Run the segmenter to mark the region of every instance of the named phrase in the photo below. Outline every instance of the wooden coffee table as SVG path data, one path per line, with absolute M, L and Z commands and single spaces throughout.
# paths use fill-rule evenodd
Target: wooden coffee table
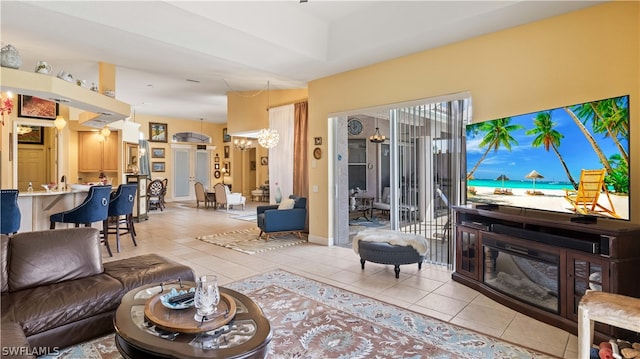
M 221 286 L 219 291 L 234 299 L 236 306 L 236 314 L 228 323 L 216 329 L 207 332 L 191 334 L 171 332 L 157 327 L 146 318 L 144 313 L 146 301 L 162 291 L 160 284 L 153 284 L 140 287 L 131 291 L 124 296 L 114 318 L 115 336 L 116 345 L 123 358 L 177 358 L 181 359 L 202 358 L 262 358 L 266 357 L 271 336 L 271 328 L 269 322 L 258 305 L 245 295 Z M 194 317 L 195 308 L 175 310 L 173 315 Z M 165 292 L 175 287 L 179 290 L 179 283 L 162 285 Z M 196 283 L 188 282 L 182 282 L 187 287 L 194 287 Z

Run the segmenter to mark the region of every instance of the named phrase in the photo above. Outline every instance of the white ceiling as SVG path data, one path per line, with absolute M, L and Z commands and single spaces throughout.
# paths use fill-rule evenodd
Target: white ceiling
M 32 71 L 39 59 L 52 64 L 54 76 L 62 69 L 89 84 L 98 82 L 98 62 L 116 64 L 116 98 L 130 104 L 137 113 L 226 123 L 226 91 L 265 91 L 268 82 L 271 90 L 305 87 L 309 81 L 473 37 L 598 4 L 603 1 L 339 1 L 311 0 L 305 3 L 292 1 L 11 1 L 1 0 L 0 6 L 2 46 L 11 44 L 18 49 L 22 58 L 21 70 Z

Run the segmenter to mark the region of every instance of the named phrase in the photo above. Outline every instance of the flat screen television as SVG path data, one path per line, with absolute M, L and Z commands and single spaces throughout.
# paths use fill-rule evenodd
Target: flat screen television
M 630 149 L 629 142 L 629 96 L 626 95 L 471 124 L 466 126 L 466 160 L 467 202 L 471 203 L 517 207 L 576 214 L 576 217 L 594 218 L 601 217 L 629 220 Z

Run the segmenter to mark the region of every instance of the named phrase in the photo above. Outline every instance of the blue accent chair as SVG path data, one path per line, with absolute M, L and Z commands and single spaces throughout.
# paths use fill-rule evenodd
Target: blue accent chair
M 294 207 L 290 209 L 283 209 L 279 210 L 277 205 L 257 206 L 257 225 L 261 230 L 259 237 L 260 239 L 265 232 L 267 242 L 271 234 L 275 233 L 294 232 L 301 238 L 301 233 L 306 230 L 307 208 L 306 210 L 307 200 L 305 197 L 301 197 L 294 195 L 290 195 L 289 198 L 294 200 Z
M 133 209 L 137 187 L 137 183 L 133 183 L 129 184 L 120 184 L 117 191 L 113 194 L 109 203 L 108 214 L 109 219 L 108 226 L 109 234 L 116 234 L 116 244 L 117 252 L 120 253 L 120 234 L 130 234 L 134 245 L 137 246 L 135 238 L 136 233 L 133 222 Z M 124 227 L 119 226 L 124 223 Z M 121 229 L 125 231 L 121 233 Z
M 110 195 L 112 188 L 111 184 L 103 186 L 91 186 L 87 196 L 83 202 L 78 206 L 70 210 L 53 214 L 50 217 L 50 229 L 55 229 L 56 223 L 74 223 L 76 228 L 83 224 L 89 228 L 93 222 L 102 222 L 103 228 L 101 232 L 103 235 L 103 240 L 110 256 L 113 256 L 108 241 L 108 212 L 110 199 Z
M 18 193 L 20 191 L 13 189 L 4 189 L 0 191 L 0 211 L 1 215 L 0 222 L 0 233 L 5 234 L 12 234 L 19 231 L 21 219 L 21 214 L 17 203 Z

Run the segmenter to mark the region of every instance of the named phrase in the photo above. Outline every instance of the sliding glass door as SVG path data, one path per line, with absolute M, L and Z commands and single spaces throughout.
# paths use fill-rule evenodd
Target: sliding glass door
M 454 95 L 381 108 L 359 110 L 355 113 L 334 119 L 335 129 L 335 150 L 339 159 L 334 172 L 335 193 L 334 230 L 334 244 L 347 246 L 356 231 L 349 219 L 349 197 L 353 189 L 349 187 L 357 183 L 360 187 L 365 186 L 360 171 L 356 179 L 350 153 L 352 147 L 365 148 L 368 156 L 361 164 L 366 173 L 375 173 L 374 177 L 367 174 L 366 192 L 375 198 L 374 202 L 387 202 L 389 211 L 374 212 L 374 217 L 380 219 L 364 225 L 372 227 L 384 225 L 390 229 L 422 235 L 430 242 L 428 261 L 452 266 L 453 260 L 452 205 L 460 204 L 461 196 L 460 186 L 464 165 L 464 151 L 463 134 L 465 124 L 469 122 L 471 100 L 468 93 Z M 348 119 L 356 117 L 361 120 L 365 130 L 362 139 L 356 139 L 342 130 Z M 368 136 L 374 127 L 380 127 L 387 140 L 379 144 L 368 141 Z M 348 156 L 349 161 L 340 161 L 342 153 Z M 388 198 L 383 198 L 384 193 L 389 193 Z

